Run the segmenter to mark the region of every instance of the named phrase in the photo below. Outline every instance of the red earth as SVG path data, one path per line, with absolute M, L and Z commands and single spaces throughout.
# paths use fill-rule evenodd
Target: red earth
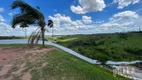
M 24 47 L 0 47 L 0 80 L 13 80 L 17 77 L 21 80 L 30 80 L 31 78 L 31 76 L 30 71 L 33 69 L 28 69 L 28 65 L 26 64 L 31 63 L 39 64 L 38 63 L 39 61 L 42 62 L 41 66 L 39 68 L 44 66 L 48 64 L 48 62 L 44 60 L 43 61 L 44 54 L 46 54 L 50 51 L 54 49 L 55 48 L 41 48 L 37 47 L 31 48 L 26 46 Z M 28 70 L 26 71 L 23 70 Z

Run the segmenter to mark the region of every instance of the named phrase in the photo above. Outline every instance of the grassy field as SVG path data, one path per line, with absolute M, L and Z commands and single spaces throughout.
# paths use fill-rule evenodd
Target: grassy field
M 104 62 L 108 60 L 117 61 L 127 61 L 138 60 L 142 60 L 142 33 L 140 32 L 138 33 L 123 33 L 109 34 L 105 34 L 87 35 L 77 35 L 69 36 L 55 37 L 58 39 L 55 39 L 57 43 L 72 49 L 78 52 L 83 55 L 84 55 L 93 59 L 96 59 Z
M 7 39 L 24 39 L 25 37 L 12 36 L 0 36 L 0 40 Z
M 56 49 L 51 51 L 50 51 L 45 54 L 41 53 L 37 55 L 43 57 L 40 59 L 34 60 L 34 62 L 28 62 L 32 60 L 25 60 L 27 61 L 26 65 L 25 70 L 21 71 L 23 72 L 30 71 L 31 76 L 31 80 L 64 80 L 130 80 L 122 77 L 113 77 L 113 76 L 112 72 L 109 71 L 100 67 L 97 65 L 93 65 L 88 63 L 73 56 L 65 52 L 58 49 Z M 14 76 L 13 79 L 14 80 L 20 80 L 20 77 L 25 73 L 20 74 L 16 75 L 12 75 L 10 76 Z M 4 46 L 14 46 L 18 47 L 18 45 L 1 45 L 1 47 Z M 32 53 L 31 53 L 27 55 L 30 55 L 24 58 L 26 59 L 23 60 L 27 59 L 27 58 L 32 56 Z M 49 63 L 42 67 L 41 68 L 41 64 L 45 63 L 43 62 Z M 19 65 L 20 62 L 18 60 L 18 63 L 16 62 L 15 66 Z M 11 75 L 9 74 L 5 77 L 7 77 Z M 52 48 L 50 45 L 48 48 Z M 13 69 L 16 70 L 16 68 Z M 34 56 L 33 59 L 35 58 Z M 26 62 L 21 62 L 24 63 Z M 12 71 L 14 70 L 9 70 Z M 23 46 L 25 46 L 24 44 Z M 28 58 L 30 59 L 32 58 Z M 10 73 L 12 72 L 8 72 Z M 34 55 L 35 57 L 35 54 Z

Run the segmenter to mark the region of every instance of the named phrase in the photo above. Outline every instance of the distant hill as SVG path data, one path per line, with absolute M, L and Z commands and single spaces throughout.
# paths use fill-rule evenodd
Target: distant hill
M 12 36 L 0 36 L 0 40 L 7 39 L 24 39 L 25 37 Z
M 112 60 L 113 61 L 127 61 L 138 60 L 142 60 L 142 33 L 141 31 L 139 32 L 135 32 L 123 33 L 105 34 L 101 34 L 83 35 L 75 35 L 67 36 L 57 37 L 56 41 L 60 44 L 67 47 L 72 49 L 80 53 L 81 54 L 93 59 L 96 59 L 102 61 Z

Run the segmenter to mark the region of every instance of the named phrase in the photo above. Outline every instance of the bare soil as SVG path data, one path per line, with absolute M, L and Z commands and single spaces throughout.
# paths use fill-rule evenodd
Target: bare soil
M 32 48 L 28 47 L 0 47 L 0 80 L 31 80 L 32 76 L 30 73 L 31 70 L 36 68 L 40 68 L 45 66 L 49 64 L 48 63 L 45 59 L 45 54 L 48 54 L 48 51 L 54 50 L 56 48 L 42 48 L 36 47 Z

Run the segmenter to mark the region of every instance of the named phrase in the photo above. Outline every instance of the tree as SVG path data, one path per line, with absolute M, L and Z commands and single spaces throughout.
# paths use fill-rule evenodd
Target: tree
M 53 39 L 53 26 L 54 28 L 53 24 L 54 24 L 52 20 L 48 20 L 48 24 L 49 28 L 52 28 L 52 41 Z
M 12 10 L 18 8 L 20 8 L 20 13 L 15 15 L 14 16 L 11 23 L 13 28 L 14 28 L 18 25 L 20 25 L 20 27 L 25 28 L 25 27 L 29 27 L 29 25 L 33 25 L 40 26 L 40 30 L 39 28 L 31 34 L 30 39 L 29 37 L 29 42 L 32 44 L 34 44 L 34 41 L 37 40 L 36 42 L 38 42 L 40 35 L 41 33 L 42 35 L 42 43 L 44 47 L 44 40 L 45 26 L 46 25 L 44 16 L 43 15 L 40 11 L 34 8 L 28 4 L 21 0 L 17 0 L 13 2 L 11 6 L 11 8 Z

